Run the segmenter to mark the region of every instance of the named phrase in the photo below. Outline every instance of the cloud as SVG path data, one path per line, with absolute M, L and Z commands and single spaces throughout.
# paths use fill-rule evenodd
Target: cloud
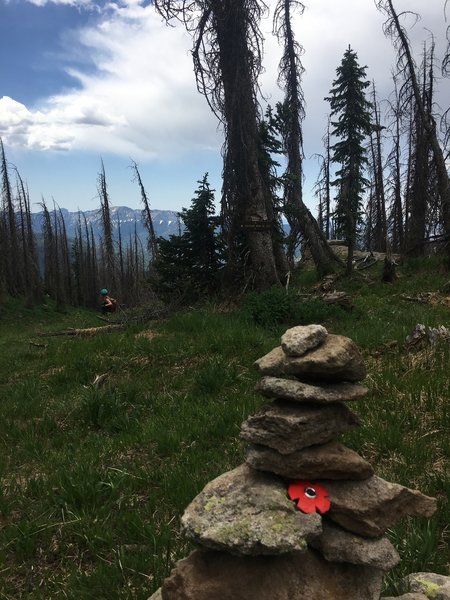
M 27 107 L 7 97 L 0 99 L 0 134 L 8 145 L 44 150 L 84 150 L 100 153 L 110 152 L 123 156 L 134 156 L 137 160 L 187 155 L 209 148 L 217 152 L 222 142 L 216 119 L 211 113 L 204 99 L 196 90 L 190 49 L 192 41 L 181 25 L 167 27 L 151 5 L 145 7 L 140 0 L 128 0 L 120 4 L 110 1 L 97 15 L 95 23 L 65 35 L 67 65 L 76 63 L 79 67 L 68 66 L 67 71 L 77 83 L 74 89 L 62 91 L 31 106 Z M 295 19 L 296 38 L 305 48 L 304 63 L 306 70 L 303 83 L 307 106 L 307 117 L 304 124 L 305 151 L 308 156 L 321 151 L 321 138 L 324 132 L 329 104 L 323 100 L 328 95 L 336 70 L 349 43 L 357 52 L 361 65 L 368 65 L 367 77 L 376 81 L 380 97 L 387 97 L 391 89 L 390 72 L 396 58 L 391 43 L 382 33 L 383 16 L 377 11 L 373 3 L 359 0 L 315 0 L 308 3 L 304 16 Z M 424 9 L 422 0 L 396 0 L 398 11 L 408 8 L 422 10 L 426 17 L 409 32 L 418 54 L 423 40 L 429 36 L 425 26 L 445 39 L 445 27 L 442 10 L 430 3 Z M 265 39 L 265 71 L 261 80 L 263 92 L 272 104 L 283 97 L 276 84 L 276 73 L 281 51 L 271 32 L 271 18 L 261 23 Z M 80 6 L 95 7 L 91 0 L 52 0 Z M 31 0 L 42 7 L 47 0 Z
M 0 132 L 7 144 L 37 149 L 78 149 L 148 158 L 193 152 L 197 149 L 216 148 L 220 146 L 216 120 L 210 112 L 203 97 L 196 90 L 191 57 L 189 51 L 191 40 L 182 27 L 167 27 L 151 6 L 145 7 L 133 0 L 123 6 L 109 5 L 95 26 L 85 27 L 66 36 L 67 53 L 69 47 L 78 60 L 82 54 L 85 63 L 92 65 L 88 73 L 82 68 L 68 67 L 67 72 L 77 81 L 77 87 L 43 99 L 35 107 L 26 107 L 5 96 L 0 102 Z
M 72 6 L 81 8 L 85 8 L 93 6 L 93 2 L 90 0 L 26 0 L 30 3 L 38 7 L 42 7 L 48 4 Z

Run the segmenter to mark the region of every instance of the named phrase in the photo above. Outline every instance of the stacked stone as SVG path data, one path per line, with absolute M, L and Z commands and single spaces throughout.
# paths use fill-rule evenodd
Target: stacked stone
M 385 531 L 404 516 L 431 516 L 436 508 L 435 500 L 416 491 L 383 480 L 375 475 L 370 464 L 355 452 L 336 441 L 339 435 L 359 425 L 359 418 L 343 403 L 363 398 L 368 390 L 359 383 L 365 376 L 366 370 L 359 350 L 349 338 L 330 334 L 320 325 L 292 328 L 282 336 L 281 345 L 255 363 L 263 377 L 256 389 L 272 402 L 242 423 L 241 436 L 251 444 L 244 464 L 210 482 L 188 507 L 182 518 L 182 525 L 188 538 L 200 546 L 186 559 L 180 562 L 152 599 L 175 600 L 298 600 L 308 598 L 319 600 L 379 600 L 383 573 L 399 562 L 398 554 L 384 535 Z M 288 483 L 296 480 L 305 480 L 328 490 L 331 507 L 325 514 L 301 512 L 287 496 Z

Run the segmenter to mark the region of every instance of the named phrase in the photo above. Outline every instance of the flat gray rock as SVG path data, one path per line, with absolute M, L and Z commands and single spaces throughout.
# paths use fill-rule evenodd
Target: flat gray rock
M 450 576 L 446 576 L 438 574 L 423 572 L 409 574 L 404 580 L 406 588 L 409 592 L 424 594 L 426 598 L 437 600 L 450 600 Z
M 360 381 L 366 376 L 366 369 L 361 355 L 358 348 L 351 339 L 343 336 L 329 334 L 320 346 L 300 357 L 288 357 L 279 346 L 254 363 L 263 375 L 275 376 L 286 375 L 294 375 L 300 379 L 304 378 L 310 380 L 319 379 L 325 381 Z
M 162 595 L 161 588 L 160 588 L 147 600 L 162 600 Z
M 235 469 L 220 476 L 209 483 L 187 508 L 182 518 L 182 525 L 188 538 L 205 547 L 217 550 L 222 550 L 239 555 L 273 555 L 296 551 L 306 551 L 307 542 L 321 533 L 321 517 L 316 513 L 309 515 L 301 513 L 287 496 L 287 484 L 274 475 L 260 473 L 243 464 Z
M 423 594 L 419 593 L 407 593 L 397 597 L 382 597 L 381 600 L 427 600 L 428 597 Z
M 388 482 L 374 475 L 370 478 L 360 482 L 348 481 L 326 481 L 322 482 L 329 491 L 331 507 L 326 517 L 341 525 L 345 529 L 367 537 L 379 537 L 384 535 L 385 531 L 406 516 L 418 516 L 431 517 L 436 509 L 436 499 L 425 495 L 418 491 L 407 488 L 398 484 Z
M 264 446 L 251 446 L 247 452 L 246 461 L 252 468 L 277 474 L 288 479 L 313 479 L 362 480 L 373 476 L 373 469 L 370 464 L 355 452 L 339 443 L 334 441 L 322 445 L 312 446 L 303 449 L 291 454 L 281 454 L 275 450 Z
M 360 424 L 358 416 L 341 403 L 334 403 L 323 406 L 307 404 L 296 404 L 285 401 L 278 401 L 268 405 L 254 415 L 250 416 L 241 426 L 241 437 L 252 444 L 261 444 L 275 449 L 282 454 L 289 454 L 306 447 L 327 442 L 335 438 L 340 434 L 353 429 Z
M 162 586 L 162 600 L 379 600 L 382 580 L 382 572 L 376 569 L 359 565 L 329 563 L 319 554 L 310 549 L 304 553 L 291 553 L 280 556 L 235 557 L 224 552 L 207 552 L 196 550 L 185 559 L 176 563 L 175 567 Z
M 288 329 L 281 338 L 281 346 L 285 354 L 289 356 L 302 356 L 308 351 L 318 346 L 324 341 L 328 334 L 328 333 L 324 326 L 312 324 L 305 326 L 299 326 Z
M 400 556 L 389 540 L 385 537 L 374 539 L 369 539 L 347 531 L 329 522 L 325 518 L 322 522 L 323 533 L 320 537 L 311 541 L 310 545 L 321 553 L 325 559 L 331 562 L 341 563 L 342 562 L 357 565 L 362 565 L 371 566 L 386 571 L 390 570 L 400 562 Z
M 368 392 L 367 388 L 359 384 L 340 382 L 332 384 L 312 385 L 295 380 L 266 376 L 261 379 L 256 385 L 255 390 L 266 397 L 283 399 L 298 403 L 308 403 L 312 402 L 322 404 L 358 400 L 364 397 Z

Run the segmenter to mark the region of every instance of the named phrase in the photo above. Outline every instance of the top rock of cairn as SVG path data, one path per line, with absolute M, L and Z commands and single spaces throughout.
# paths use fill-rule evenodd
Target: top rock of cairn
M 282 337 L 281 346 L 275 348 L 254 363 L 263 375 L 276 376 L 292 375 L 299 379 L 329 381 L 337 382 L 342 381 L 349 381 L 354 382 L 362 380 L 366 375 L 366 369 L 362 357 L 356 344 L 350 339 L 344 336 L 329 334 L 325 328 L 319 325 L 291 327 Z

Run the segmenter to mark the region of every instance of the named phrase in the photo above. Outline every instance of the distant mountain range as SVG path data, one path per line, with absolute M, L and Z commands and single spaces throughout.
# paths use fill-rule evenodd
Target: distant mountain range
M 126 244 L 130 235 L 134 236 L 135 228 L 138 235 L 142 240 L 146 239 L 147 235 L 142 216 L 142 210 L 119 206 L 121 207 L 110 207 L 111 220 L 113 228 L 113 236 L 117 239 L 119 224 L 123 241 Z M 71 212 L 66 209 L 60 209 L 64 220 L 68 238 L 71 239 L 75 238 L 76 233 L 80 219 L 83 226 L 85 218 L 89 228 L 92 227 L 95 239 L 99 240 L 103 234 L 100 209 L 88 211 L 82 211 Z M 166 238 L 173 234 L 178 234 L 183 225 L 176 212 L 167 210 L 152 210 L 151 214 L 156 235 Z M 43 225 L 43 212 L 32 213 L 32 221 L 33 229 L 38 236 L 42 233 Z M 52 218 L 54 217 L 54 212 L 50 211 Z

